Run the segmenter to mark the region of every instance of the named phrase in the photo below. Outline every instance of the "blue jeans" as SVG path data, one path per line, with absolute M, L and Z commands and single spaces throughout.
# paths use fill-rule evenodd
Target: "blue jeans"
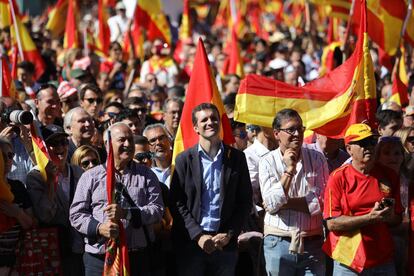
M 353 270 L 346 266 L 336 261 L 334 261 L 334 266 L 333 275 L 344 276 L 358 276 L 356 275 L 365 276 L 392 276 L 397 275 L 395 269 L 395 267 L 394 262 L 390 262 L 370 268 L 365 269 L 359 274 Z
M 304 254 L 293 254 L 289 253 L 289 249 L 290 243 L 289 239 L 271 235 L 267 235 L 264 239 L 264 246 L 263 244 L 266 267 L 266 271 L 269 276 L 279 275 L 283 276 L 288 275 L 288 276 L 303 275 L 318 275 L 325 276 L 325 257 L 321 248 L 323 243 L 323 238 L 312 240 L 304 240 Z
M 228 250 L 224 249 L 221 251 L 217 250 L 210 254 L 205 253 L 195 242 L 191 241 L 184 244 L 176 244 L 175 253 L 177 264 L 177 275 L 182 276 L 192 276 L 196 275 L 203 276 L 234 276 L 238 256 L 237 249 L 232 249 Z

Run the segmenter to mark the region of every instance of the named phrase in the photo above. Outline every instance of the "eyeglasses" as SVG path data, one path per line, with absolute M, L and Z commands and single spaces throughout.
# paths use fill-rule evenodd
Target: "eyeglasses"
M 305 131 L 306 127 L 302 126 L 298 127 L 285 128 L 285 129 L 280 128 L 277 130 L 282 131 L 283 131 L 289 134 L 289 135 L 293 135 L 297 132 L 296 131 L 299 133 L 303 133 Z
M 88 104 L 93 104 L 95 102 L 98 104 L 100 104 L 104 101 L 100 98 L 85 98 L 84 100 L 88 101 L 90 103 Z
M 48 141 L 46 142 L 47 146 L 52 147 L 67 146 L 69 142 L 67 139 L 60 139 L 58 140 L 54 140 Z
M 233 134 L 234 136 L 239 138 L 241 139 L 245 139 L 247 136 L 247 132 L 245 131 L 241 131 L 239 132 L 237 134 L 237 132 Z
M 86 168 L 90 166 L 92 164 L 94 166 L 95 166 L 99 165 L 99 161 L 97 159 L 93 159 L 91 160 L 87 160 L 83 161 L 79 164 L 81 164 L 81 167 Z
M 406 141 L 409 143 L 414 143 L 414 136 L 411 136 L 407 137 Z
M 142 153 L 138 153 L 135 155 L 135 159 L 139 162 L 144 162 L 145 159 L 152 159 L 153 155 L 153 153 L 151 152 L 140 152 Z
M 165 135 L 160 135 L 162 136 L 155 137 L 153 138 L 148 140 L 150 145 L 154 145 L 157 140 L 160 141 L 162 141 L 166 139 L 168 137 Z
M 358 141 L 348 143 L 351 145 L 357 145 L 363 148 L 373 147 L 376 146 L 377 142 L 378 141 L 374 138 L 371 137 Z

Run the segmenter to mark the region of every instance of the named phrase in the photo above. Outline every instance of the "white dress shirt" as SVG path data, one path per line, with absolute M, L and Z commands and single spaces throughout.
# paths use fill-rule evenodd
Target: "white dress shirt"
M 302 147 L 301 152 L 301 156 L 296 166 L 296 174 L 292 180 L 287 196 L 286 196 L 280 180 L 286 168 L 280 148 L 272 151 L 260 160 L 259 167 L 259 178 L 262 197 L 266 207 L 266 212 L 264 222 L 265 225 L 284 231 L 295 231 L 316 232 L 322 229 L 322 203 L 325 185 L 328 179 L 329 172 L 325 158 L 322 154 L 314 150 Z M 281 209 L 281 207 L 287 203 L 288 197 L 294 198 L 305 197 L 309 210 L 309 214 L 289 209 Z

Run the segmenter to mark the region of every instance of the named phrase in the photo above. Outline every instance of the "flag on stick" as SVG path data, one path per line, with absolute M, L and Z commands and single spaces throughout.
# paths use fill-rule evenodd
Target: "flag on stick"
M 175 157 L 180 153 L 198 143 L 198 135 L 193 131 L 192 116 L 191 116 L 193 108 L 202 103 L 211 103 L 217 106 L 220 114 L 221 128 L 221 136 L 225 144 L 230 144 L 234 143 L 234 139 L 229 121 L 227 116 L 214 78 L 212 72 L 202 40 L 199 39 L 195 56 L 193 70 L 191 75 L 181 118 L 174 144 L 173 157 L 173 164 L 175 164 Z

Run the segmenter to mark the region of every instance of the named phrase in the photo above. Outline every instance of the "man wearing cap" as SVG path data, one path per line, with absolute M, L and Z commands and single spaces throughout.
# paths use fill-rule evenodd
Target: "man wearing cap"
M 77 91 L 77 89 L 73 87 L 70 83 L 66 81 L 62 81 L 59 85 L 57 92 L 59 96 L 62 106 L 62 110 L 63 114 L 65 114 L 70 110 L 78 106 L 79 106 L 79 99 Z
M 345 139 L 346 148 L 352 159 L 352 164 L 344 165 L 333 172 L 330 177 L 325 191 L 324 210 L 324 218 L 330 231 L 329 235 L 323 247 L 325 252 L 334 259 L 334 275 L 373 275 L 396 275 L 393 259 L 394 246 L 389 227 L 400 223 L 403 209 L 401 204 L 399 186 L 399 176 L 389 169 L 375 162 L 374 153 L 376 140 L 370 127 L 365 124 L 353 124 L 346 130 Z M 346 236 L 348 243 L 352 243 L 354 239 L 361 238 L 356 245 L 359 249 L 356 257 L 346 251 L 342 251 L 342 247 L 338 246 L 340 239 Z
M 46 168 L 47 176 L 47 181 L 44 180 L 37 166 L 28 174 L 26 184 L 33 206 L 34 214 L 38 221 L 41 227 L 57 227 L 59 235 L 62 270 L 65 275 L 81 275 L 82 271 L 82 255 L 83 250 L 82 245 L 82 239 L 76 231 L 70 226 L 69 219 L 69 206 L 72 201 L 78 181 L 83 171 L 82 169 L 67 162 L 68 146 L 67 135 L 60 126 L 51 124 L 41 129 L 41 133 L 45 142 L 51 161 Z
M 325 275 L 325 257 L 321 248 L 323 243 L 322 210 L 322 201 L 325 184 L 328 178 L 328 167 L 324 156 L 319 152 L 302 146 L 305 128 L 302 123 L 301 116 L 293 109 L 283 109 L 277 113 L 273 121 L 273 133 L 280 146 L 266 155 L 259 161 L 259 179 L 261 193 L 265 210 L 264 227 L 264 243 L 263 247 L 266 265 L 266 270 L 269 275 L 293 275 L 297 274 L 316 275 Z
M 126 15 L 126 8 L 123 2 L 121 1 L 120 1 L 116 4 L 115 8 L 116 12 L 116 15 L 109 18 L 108 21 L 108 25 L 110 29 L 111 36 L 110 37 L 111 42 L 117 41 L 122 43 L 123 35 L 127 30 L 128 26 L 128 19 Z

